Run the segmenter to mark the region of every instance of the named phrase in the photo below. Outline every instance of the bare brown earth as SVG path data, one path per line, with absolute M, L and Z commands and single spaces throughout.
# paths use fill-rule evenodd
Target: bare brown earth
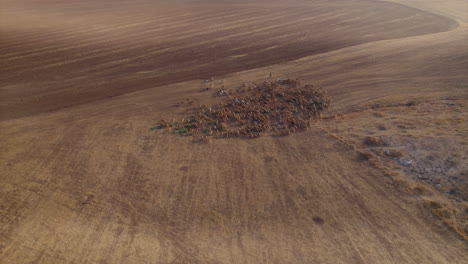
M 261 1 L 253 4 L 249 1 L 236 1 L 232 3 L 215 3 L 208 1 L 189 3 L 169 4 L 164 1 L 107 1 L 97 4 L 92 1 L 33 1 L 29 4 L 6 4 L 2 16 L 0 48 L 2 63 L 1 80 L 3 89 L 0 103 L 2 119 L 26 116 L 60 108 L 93 101 L 166 84 L 210 77 L 289 61 L 316 54 L 362 43 L 431 33 L 455 28 L 456 23 L 443 17 L 421 12 L 403 6 L 381 2 L 355 1 L 276 1 Z
M 331 115 L 361 113 L 368 115 L 367 107 L 417 99 L 423 101 L 458 102 L 467 96 L 468 35 L 466 3 L 452 0 L 443 5 L 433 1 L 400 0 L 396 3 L 376 1 L 189 1 L 20 1 L 1 1 L 0 131 L 0 263 L 466 263 L 467 243 L 434 213 L 448 198 L 434 191 L 429 198 L 395 184 L 396 179 L 370 161 L 366 161 L 346 140 L 354 137 L 348 133 L 334 134 L 330 119 L 288 137 L 262 137 L 254 139 L 216 139 L 204 144 L 194 144 L 191 139 L 148 129 L 161 119 L 180 118 L 183 114 L 183 100 L 194 97 L 204 104 L 216 101 L 210 91 L 202 92 L 208 78 L 217 87 L 236 88 L 246 83 L 270 80 L 269 73 L 275 78 L 294 78 L 327 88 L 332 99 Z M 446 134 L 450 140 L 465 142 L 466 121 L 456 125 L 460 131 Z M 451 129 L 451 123 L 441 122 L 436 130 L 421 130 L 420 136 Z M 464 156 L 461 149 L 444 151 Z M 455 118 L 465 117 L 442 109 Z M 339 128 L 355 128 L 345 122 Z M 396 121 L 404 119 L 399 111 Z

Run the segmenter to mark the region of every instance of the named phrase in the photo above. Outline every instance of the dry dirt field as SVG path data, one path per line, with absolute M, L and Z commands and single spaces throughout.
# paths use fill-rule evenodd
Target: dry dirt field
M 468 87 L 468 5 L 462 0 L 351 0 L 255 0 L 251 1 L 205 0 L 112 0 L 100 1 L 44 0 L 0 1 L 0 263 L 415 263 L 467 263 L 468 207 L 467 203 Z M 191 138 L 151 129 L 161 119 L 171 120 L 183 117 L 189 99 L 208 104 L 218 101 L 212 91 L 219 87 L 234 88 L 278 78 L 295 78 L 327 89 L 333 104 L 324 118 L 307 130 L 284 137 L 274 137 L 214 139 L 205 144 L 193 143 Z

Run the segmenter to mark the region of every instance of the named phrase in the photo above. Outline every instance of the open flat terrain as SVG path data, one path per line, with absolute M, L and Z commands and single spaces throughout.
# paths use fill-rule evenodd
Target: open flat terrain
M 188 1 L 138 1 L 0 0 L 0 263 L 466 263 L 468 246 L 463 236 L 467 231 L 466 180 L 467 143 L 468 49 L 468 10 L 465 1 L 372 0 L 336 1 Z M 333 102 L 328 117 L 305 131 L 284 137 L 214 139 L 205 144 L 194 144 L 191 138 L 148 129 L 162 119 L 184 118 L 185 100 L 191 98 L 210 105 L 218 100 L 205 86 L 235 88 L 254 82 L 271 81 L 277 78 L 293 78 L 326 88 Z M 416 165 L 403 166 L 391 158 L 379 164 L 376 146 L 358 146 L 366 136 L 391 138 L 386 148 L 398 148 L 405 159 L 413 159 Z M 450 157 L 452 162 L 440 172 L 430 165 Z M 429 137 L 441 151 L 428 150 L 424 144 Z M 374 158 L 363 159 L 362 147 L 376 154 Z M 419 174 L 431 176 L 431 183 L 419 179 Z

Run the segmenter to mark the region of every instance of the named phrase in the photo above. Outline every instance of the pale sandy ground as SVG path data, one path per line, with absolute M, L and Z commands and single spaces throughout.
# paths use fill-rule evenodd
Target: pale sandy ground
M 0 199 L 0 262 L 5 263 L 467 263 L 467 244 L 426 207 L 426 198 L 398 186 L 386 170 L 362 159 L 354 147 L 327 129 L 329 119 L 305 132 L 282 138 L 265 137 L 252 140 L 230 139 L 213 140 L 206 144 L 193 144 L 190 139 L 148 129 L 160 119 L 179 115 L 183 109 L 173 105 L 189 96 L 212 102 L 208 94 L 200 92 L 203 82 L 184 72 L 179 73 L 183 82 L 174 82 L 178 75 L 145 73 L 146 68 L 156 72 L 169 68 L 186 67 L 206 79 L 210 69 L 221 68 L 218 73 L 236 72 L 244 66 L 250 70 L 217 77 L 217 85 L 236 86 L 246 82 L 267 80 L 270 72 L 276 77 L 294 77 L 328 88 L 334 104 L 329 115 L 362 111 L 377 102 L 406 102 L 411 98 L 430 100 L 451 98 L 458 100 L 467 96 L 468 29 L 463 19 L 465 4 L 460 1 L 446 1 L 446 6 L 433 1 L 411 1 L 411 8 L 396 4 L 367 1 L 320 2 L 319 6 L 303 1 L 301 8 L 289 7 L 286 1 L 275 3 L 278 8 L 265 13 L 259 10 L 265 6 L 261 1 L 240 6 L 232 21 L 209 15 L 223 4 L 214 5 L 205 1 L 205 18 L 235 26 L 236 15 L 247 21 L 252 14 L 263 14 L 267 22 L 261 26 L 255 23 L 246 27 L 258 26 L 258 35 L 238 38 L 245 28 L 235 28 L 227 42 L 237 40 L 249 54 L 263 47 L 283 46 L 283 51 L 294 49 L 297 36 L 256 46 L 252 40 L 283 35 L 313 26 L 304 43 L 312 43 L 319 26 L 339 27 L 340 19 L 319 22 L 331 12 L 302 29 L 308 11 L 357 8 L 347 15 L 351 19 L 360 11 L 362 22 L 374 21 L 369 24 L 351 24 L 351 33 L 360 36 L 380 34 L 387 29 L 391 32 L 367 43 L 361 39 L 332 46 L 331 51 L 315 54 L 316 48 L 295 54 L 301 58 L 289 62 L 277 51 L 230 64 L 226 62 L 234 53 L 219 53 L 221 58 L 215 66 L 201 67 L 195 62 L 211 53 L 204 36 L 177 41 L 171 33 L 144 23 L 154 19 L 142 10 L 139 18 L 120 16 L 102 18 L 102 30 L 122 27 L 102 36 L 89 28 L 100 16 L 89 15 L 89 22 L 71 15 L 79 9 L 78 3 L 67 12 L 63 7 L 53 16 L 58 19 L 69 16 L 71 20 L 61 28 L 56 21 L 43 22 L 45 32 L 57 36 L 44 39 L 36 29 L 29 33 L 30 22 L 41 20 L 32 16 L 5 19 L 2 33 L 8 37 L 2 42 L 3 80 L 1 84 L 2 99 Z M 169 49 L 174 45 L 191 45 L 185 41 L 198 41 L 200 48 L 179 51 L 200 53 L 184 63 L 168 59 L 176 53 L 154 50 L 155 54 L 135 60 L 141 49 L 159 44 Z M 161 30 L 168 42 L 158 42 L 158 36 L 149 34 L 136 43 L 120 38 L 126 34 L 137 34 L 143 30 Z M 274 31 L 268 28 L 276 18 L 267 16 L 272 12 L 285 15 L 286 24 Z M 385 23 L 375 25 L 375 20 L 387 9 L 404 15 L 386 18 Z M 339 42 L 342 32 L 331 37 L 323 32 L 321 41 Z M 189 32 L 198 19 L 190 17 L 181 28 Z M 94 50 L 113 53 L 112 61 L 94 54 Z M 15 23 L 21 29 L 19 34 L 11 34 L 7 26 Z M 159 13 L 174 12 L 182 18 L 189 15 L 176 12 L 170 5 Z M 142 27 L 126 29 L 129 21 L 143 23 Z M 407 25 L 389 26 L 403 17 Z M 15 11 L 38 13 L 31 3 L 31 10 L 20 8 Z M 70 44 L 81 40 L 83 48 L 74 49 Z M 88 60 L 72 65 L 69 60 L 79 60 L 81 55 Z M 158 51 L 167 60 L 157 65 Z M 167 81 L 172 84 L 151 88 L 151 83 L 162 84 Z M 211 22 L 207 20 L 198 25 L 206 28 Z M 212 38 L 224 35 L 214 30 Z M 128 48 L 129 44 L 138 46 L 134 51 Z M 265 55 L 276 59 L 262 61 Z M 442 16 L 431 16 L 432 9 Z M 161 15 L 170 26 L 172 20 Z M 72 25 L 77 32 L 66 31 Z M 147 9 L 146 1 L 138 1 Z
M 356 150 L 377 167 L 382 169 L 393 179 L 393 183 L 406 191 L 419 195 L 429 209 L 462 237 L 468 239 L 468 219 L 466 211 L 468 207 L 468 153 L 467 149 L 468 141 L 468 128 L 465 122 L 468 120 L 467 99 L 449 97 L 442 100 L 412 99 L 406 102 L 400 99 L 375 103 L 368 109 L 346 113 L 333 114 L 326 116 L 317 126 Z

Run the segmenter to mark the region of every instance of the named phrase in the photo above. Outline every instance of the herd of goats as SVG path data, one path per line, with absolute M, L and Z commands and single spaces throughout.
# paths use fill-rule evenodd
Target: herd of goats
M 310 126 L 311 120 L 321 116 L 322 112 L 330 106 L 330 101 L 325 91 L 317 89 L 310 85 L 302 85 L 299 80 L 289 79 L 279 80 L 272 82 L 265 82 L 248 87 L 244 87 L 234 90 L 217 89 L 217 95 L 225 98 L 217 104 L 212 106 L 202 105 L 191 108 L 192 116 L 179 122 L 172 123 L 162 120 L 157 128 L 168 128 L 174 133 L 194 136 L 201 142 L 208 141 L 209 137 L 238 137 L 255 138 L 263 135 L 284 136 L 294 132 L 303 130 Z

